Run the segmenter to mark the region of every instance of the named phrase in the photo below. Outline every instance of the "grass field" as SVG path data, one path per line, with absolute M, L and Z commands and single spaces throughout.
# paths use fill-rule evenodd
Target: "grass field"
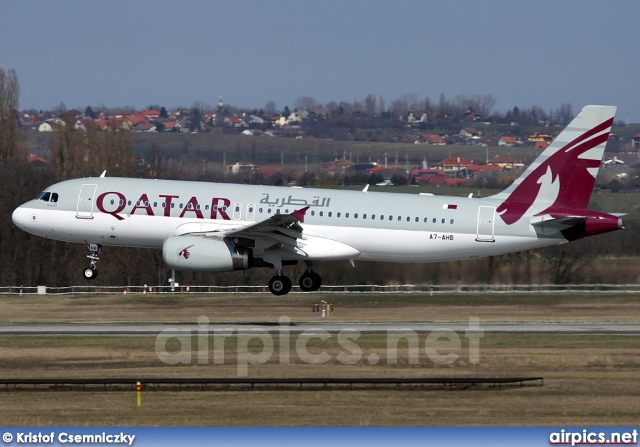
M 149 295 L 41 296 L 9 296 L 0 298 L 1 323 L 92 322 L 171 322 L 194 323 L 203 314 L 212 322 L 263 322 L 278 323 L 280 316 L 287 316 L 294 322 L 318 322 L 320 318 L 312 314 L 312 304 L 327 299 L 334 304 L 333 322 L 432 321 L 436 322 L 467 321 L 469 317 L 477 317 L 484 321 L 640 321 L 640 301 L 634 295 L 613 293 L 605 295 L 576 293 L 544 294 L 431 295 L 418 293 L 410 294 L 403 293 L 359 294 L 294 294 L 278 297 L 269 294 L 215 295 L 163 295 L 155 294 Z
M 280 356 L 280 340 L 275 337 L 275 353 L 262 364 L 248 365 L 248 377 L 469 377 L 544 376 L 544 387 L 483 388 L 462 390 L 252 391 L 156 391 L 143 393 L 143 406 L 137 409 L 134 392 L 67 391 L 63 392 L 31 391 L 1 393 L 0 415 L 5 425 L 247 425 L 270 426 L 339 425 L 344 426 L 421 425 L 634 425 L 640 416 L 640 388 L 636 385 L 640 366 L 640 336 L 589 335 L 526 335 L 486 334 L 480 340 L 479 361 L 475 364 L 469 356 L 469 341 L 462 335 L 460 346 L 452 350 L 458 357 L 449 364 L 437 364 L 425 354 L 426 335 L 420 336 L 418 363 L 409 363 L 409 345 L 402 340 L 398 345 L 398 364 L 388 363 L 387 335 L 362 335 L 356 342 L 363 356 L 351 365 L 337 360 L 346 349 L 333 337 L 325 341 L 316 338 L 307 341 L 308 353 L 327 353 L 331 359 L 321 364 L 310 364 L 298 356 L 296 335 L 291 337 L 286 363 Z M 203 340 L 193 337 L 191 362 L 177 365 L 164 364 L 156 355 L 156 337 L 83 336 L 1 336 L 0 341 L 0 377 L 68 378 L 141 377 L 238 377 L 238 339 L 231 337 L 224 342 L 224 364 L 198 363 L 199 355 L 211 352 L 215 342 L 210 336 L 207 351 L 199 344 Z M 353 294 L 328 297 L 335 303 L 335 321 L 464 321 L 470 316 L 478 316 L 484 321 L 640 321 L 640 302 L 635 295 L 584 295 L 580 294 L 443 296 L 396 294 L 362 295 Z M 321 296 L 124 296 L 100 297 L 0 297 L 1 322 L 195 322 L 198 316 L 207 315 L 211 321 L 268 322 L 287 314 L 293 322 L 321 320 L 311 315 L 310 304 Z M 174 338 L 164 346 L 169 353 L 176 353 L 182 346 Z M 250 353 L 257 354 L 264 348 L 258 339 L 247 344 Z M 367 360 L 375 353 L 381 359 L 376 365 Z

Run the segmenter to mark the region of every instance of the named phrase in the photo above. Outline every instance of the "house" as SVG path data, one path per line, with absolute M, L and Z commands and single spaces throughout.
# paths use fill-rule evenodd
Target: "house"
M 509 169 L 507 170 L 522 168 L 525 166 L 523 162 L 519 160 L 514 159 L 513 157 L 507 156 L 496 156 L 489 160 L 488 159 L 487 165 L 491 165 L 500 167 L 502 169 Z
M 466 168 L 467 174 L 466 178 L 472 178 L 486 176 L 490 175 L 494 175 L 503 171 L 504 171 L 504 168 L 498 165 L 492 165 L 487 164 L 483 165 L 476 165 Z
M 182 127 L 178 121 L 174 120 L 165 120 L 167 121 L 163 121 L 164 129 L 165 132 L 179 132 L 181 128 Z
M 432 184 L 442 184 L 446 177 L 444 170 L 435 169 L 415 169 L 410 172 L 412 182 L 419 185 Z
M 227 172 L 230 174 L 248 173 L 253 171 L 257 167 L 252 164 L 240 164 L 239 162 L 232 165 L 228 165 L 227 168 Z
M 146 117 L 148 119 L 155 119 L 160 117 L 160 111 L 153 109 L 151 109 L 144 112 L 143 113 Z
M 502 136 L 498 142 L 498 146 L 501 146 L 512 147 L 518 144 L 518 142 L 515 137 L 511 136 Z
M 247 127 L 247 124 L 241 119 L 237 117 L 232 115 L 232 116 L 225 117 L 223 122 L 225 126 L 236 128 L 242 128 Z
M 464 139 L 468 139 L 480 136 L 478 131 L 474 128 L 470 127 L 465 127 L 459 132 L 459 136 Z
M 544 150 L 545 149 L 549 146 L 550 142 L 546 141 L 538 141 L 534 144 L 534 148 L 536 149 L 540 149 Z
M 259 175 L 265 178 L 278 174 L 284 174 L 287 170 L 283 167 L 279 166 L 275 167 L 271 166 L 264 166 L 262 167 L 256 166 L 252 171 L 253 174 Z
M 433 134 L 423 134 L 425 135 L 420 135 L 420 136 L 415 142 L 415 144 L 422 144 L 441 145 L 445 145 L 446 143 L 444 139 L 439 135 Z
M 323 164 L 323 171 L 324 171 L 332 175 L 343 172 L 353 167 L 354 163 L 349 160 L 343 159 L 336 159 L 336 160 Z
M 156 126 L 150 122 L 145 120 L 140 122 L 139 122 L 134 126 L 132 130 L 135 132 L 155 132 L 156 130 Z
M 546 142 L 551 142 L 554 138 L 554 136 L 548 133 L 544 132 L 534 132 L 534 133 L 530 135 L 527 139 L 528 142 L 533 142 L 533 143 L 541 141 Z
M 451 177 L 455 177 L 457 172 L 462 170 L 474 164 L 470 161 L 461 157 L 448 157 L 435 165 L 436 168 L 444 171 L 446 175 Z

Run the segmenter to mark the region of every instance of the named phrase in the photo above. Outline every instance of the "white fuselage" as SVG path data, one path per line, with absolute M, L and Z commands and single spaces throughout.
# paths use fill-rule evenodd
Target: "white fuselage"
M 275 214 L 288 214 L 308 206 L 302 225 L 305 239 L 298 242 L 305 255 L 283 255 L 283 259 L 351 259 L 396 262 L 429 262 L 473 258 L 523 250 L 567 242 L 559 232 L 542 234 L 529 224 L 530 215 L 511 225 L 505 224 L 494 210 L 500 204 L 494 199 L 483 199 L 422 195 L 298 188 L 119 178 L 87 178 L 61 182 L 46 189 L 50 195 L 27 202 L 14 211 L 13 220 L 21 228 L 31 233 L 56 240 L 117 246 L 160 248 L 168 237 L 189 234 L 206 234 L 211 236 L 268 219 Z

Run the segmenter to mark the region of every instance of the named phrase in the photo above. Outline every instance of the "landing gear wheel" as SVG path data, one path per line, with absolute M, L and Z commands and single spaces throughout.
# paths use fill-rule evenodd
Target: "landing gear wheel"
M 98 276 L 98 272 L 97 269 L 92 266 L 88 267 L 83 270 L 83 274 L 84 278 L 88 280 L 92 280 L 96 278 Z
M 268 286 L 271 293 L 279 296 L 288 294 L 291 290 L 292 286 L 292 282 L 288 277 L 284 276 L 273 276 L 269 282 Z
M 306 292 L 310 292 L 317 291 L 321 287 L 322 281 L 320 275 L 314 272 L 306 272 L 302 274 L 299 280 L 299 285 L 301 289 Z

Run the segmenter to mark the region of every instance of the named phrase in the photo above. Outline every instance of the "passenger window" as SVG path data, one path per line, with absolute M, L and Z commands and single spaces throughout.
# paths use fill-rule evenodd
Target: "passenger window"
M 354 216 L 355 219 L 359 218 L 358 217 L 358 213 L 355 213 Z
M 323 211 L 320 211 L 319 214 L 320 217 L 324 216 L 323 215 Z

